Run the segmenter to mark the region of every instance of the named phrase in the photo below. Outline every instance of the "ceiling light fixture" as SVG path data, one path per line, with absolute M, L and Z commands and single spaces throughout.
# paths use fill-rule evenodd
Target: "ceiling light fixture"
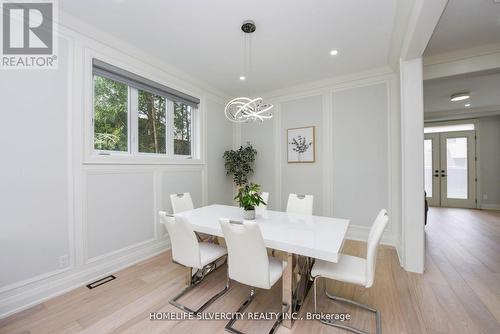
M 271 119 L 273 114 L 269 111 L 273 108 L 273 105 L 264 103 L 261 97 L 254 98 L 242 97 L 237 97 L 228 102 L 225 108 L 225 114 L 228 119 L 229 120 L 236 123 L 243 123 L 259 121 L 262 122 L 267 119 Z M 256 31 L 256 26 L 254 22 L 250 20 L 247 20 L 242 23 L 241 29 L 244 33 L 245 74 L 249 74 L 251 70 L 251 34 Z M 246 76 L 240 76 L 240 80 L 245 80 Z
M 331 50 L 330 53 L 331 56 L 335 56 L 338 55 L 339 51 L 338 53 L 338 50 Z
M 470 93 L 468 92 L 461 92 L 463 93 L 458 93 L 451 95 L 450 101 L 455 102 L 469 99 L 470 97 Z

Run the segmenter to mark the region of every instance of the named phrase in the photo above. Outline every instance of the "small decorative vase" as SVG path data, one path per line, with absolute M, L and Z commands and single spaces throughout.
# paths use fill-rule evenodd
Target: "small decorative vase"
M 243 218 L 246 220 L 254 220 L 255 218 L 255 210 L 243 210 Z

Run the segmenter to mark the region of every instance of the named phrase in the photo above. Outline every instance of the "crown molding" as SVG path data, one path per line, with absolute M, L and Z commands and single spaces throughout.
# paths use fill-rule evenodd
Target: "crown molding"
M 500 68 L 500 44 L 490 44 L 477 47 L 451 52 L 424 58 L 424 64 L 423 68 L 424 74 L 424 80 L 427 80 L 458 75 L 475 72 L 482 72 Z
M 316 92 L 320 94 L 322 90 L 351 84 L 349 83 L 364 81 L 370 82 L 376 80 L 386 80 L 393 77 L 395 74 L 391 67 L 385 66 L 370 70 L 332 77 L 320 80 L 297 85 L 271 91 L 263 94 L 263 97 L 267 99 L 277 99 L 296 94 L 310 94 Z
M 495 43 L 493 44 L 482 45 L 476 47 L 463 49 L 449 52 L 442 53 L 434 55 L 424 56 L 423 61 L 424 67 L 427 66 L 445 63 L 476 57 L 487 55 L 491 54 L 500 53 L 500 43 Z
M 447 120 L 468 119 L 473 118 L 493 116 L 500 115 L 500 105 L 496 106 L 492 106 L 474 108 L 440 111 L 432 112 L 425 112 L 424 117 L 425 121 L 436 121 Z

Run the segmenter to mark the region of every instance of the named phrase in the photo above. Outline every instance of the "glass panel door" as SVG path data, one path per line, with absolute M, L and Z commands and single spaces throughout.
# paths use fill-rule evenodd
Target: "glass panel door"
M 475 131 L 462 131 L 458 132 L 444 133 L 440 134 L 441 168 L 439 172 L 441 181 L 441 206 L 460 207 L 464 207 L 471 208 L 476 206 L 475 201 Z
M 446 138 L 446 155 L 447 177 L 447 197 L 455 199 L 467 199 L 468 195 L 468 167 L 467 140 L 466 136 L 461 138 Z
M 440 206 L 440 181 L 439 177 L 440 161 L 440 156 L 439 147 L 440 145 L 439 134 L 426 134 L 424 142 L 424 172 L 425 190 L 428 203 L 432 206 Z

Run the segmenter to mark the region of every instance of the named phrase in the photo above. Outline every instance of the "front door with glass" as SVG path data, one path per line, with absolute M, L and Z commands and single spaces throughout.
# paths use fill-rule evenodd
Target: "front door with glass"
M 476 165 L 475 142 L 475 131 L 455 131 L 457 132 L 431 133 L 425 135 L 424 146 L 425 155 L 424 159 L 425 177 L 425 188 L 429 205 L 434 206 L 476 208 Z

